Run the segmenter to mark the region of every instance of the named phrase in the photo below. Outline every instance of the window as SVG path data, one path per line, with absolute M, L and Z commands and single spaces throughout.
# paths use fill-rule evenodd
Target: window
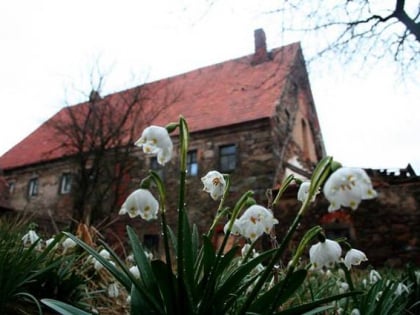
M 10 194 L 13 194 L 15 190 L 15 187 L 16 185 L 14 181 L 12 181 L 8 183 L 9 191 Z
M 67 194 L 71 192 L 72 182 L 72 177 L 71 173 L 63 173 L 61 177 L 59 190 L 60 194 Z
M 156 156 L 152 157 L 151 156 L 150 163 L 150 169 L 154 171 L 163 179 L 164 175 L 164 171 L 163 166 L 158 163 L 157 158 Z
M 187 154 L 187 174 L 191 176 L 197 176 L 198 174 L 197 152 L 197 150 L 192 150 L 194 151 L 189 151 Z
M 159 235 L 155 234 L 145 234 L 143 237 L 143 244 L 146 249 L 152 253 L 156 253 L 158 252 L 159 242 Z
M 219 157 L 220 159 L 220 168 L 221 172 L 228 172 L 233 171 L 236 167 L 236 162 L 237 164 L 236 157 L 236 145 L 228 145 L 220 147 Z
M 38 194 L 38 188 L 39 184 L 38 182 L 38 178 L 33 178 L 29 180 L 28 187 L 28 197 L 35 196 Z

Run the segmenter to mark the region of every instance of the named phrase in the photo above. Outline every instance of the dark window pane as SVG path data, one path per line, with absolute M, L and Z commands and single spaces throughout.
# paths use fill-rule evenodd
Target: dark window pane
M 31 178 L 28 184 L 28 195 L 31 196 L 36 196 L 38 193 L 38 178 Z
M 63 194 L 67 194 L 71 192 L 72 180 L 72 175 L 69 173 L 63 173 L 61 177 L 60 184 L 60 193 Z
M 236 154 L 236 145 L 229 145 L 221 147 L 220 148 L 220 154 L 219 152 L 220 160 L 220 170 L 223 172 L 229 172 L 235 170 L 237 161 Z

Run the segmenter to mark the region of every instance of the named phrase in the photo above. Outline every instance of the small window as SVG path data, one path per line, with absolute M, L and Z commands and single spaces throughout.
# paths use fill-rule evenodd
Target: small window
M 143 237 L 143 244 L 145 248 L 149 251 L 153 253 L 157 253 L 159 248 L 159 235 L 155 234 L 145 234 Z
M 220 170 L 223 172 L 230 172 L 234 170 L 235 170 L 237 161 L 236 154 L 236 145 L 226 145 L 228 146 L 224 146 L 220 147 L 219 157 L 220 159 Z
M 34 196 L 38 195 L 38 191 L 39 187 L 38 178 L 33 178 L 29 180 L 28 187 L 28 196 Z
M 13 194 L 15 190 L 16 185 L 14 181 L 12 181 L 8 183 L 9 191 L 10 194 Z
M 152 157 L 151 156 L 150 163 L 150 169 L 154 171 L 163 179 L 164 175 L 164 170 L 163 166 L 159 164 L 156 156 Z
M 60 194 L 67 194 L 71 192 L 72 182 L 72 177 L 71 173 L 63 173 L 61 177 L 60 184 L 60 191 L 59 189 Z
M 187 174 L 190 176 L 197 176 L 198 174 L 197 152 L 197 150 L 192 150 L 194 151 L 189 151 L 187 154 Z

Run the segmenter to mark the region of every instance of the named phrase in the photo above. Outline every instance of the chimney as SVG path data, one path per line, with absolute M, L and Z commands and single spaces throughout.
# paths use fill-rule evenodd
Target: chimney
M 89 96 L 89 102 L 93 103 L 98 101 L 101 100 L 101 96 L 100 96 L 99 92 L 93 89 L 92 89 Z
M 270 60 L 266 45 L 266 38 L 265 33 L 263 29 L 256 29 L 254 32 L 255 50 L 251 63 L 252 65 L 256 65 L 264 62 Z

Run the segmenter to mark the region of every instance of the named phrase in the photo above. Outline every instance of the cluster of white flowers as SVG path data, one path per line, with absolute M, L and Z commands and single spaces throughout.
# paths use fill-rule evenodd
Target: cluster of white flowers
M 95 270 L 98 271 L 102 269 L 103 269 L 103 264 L 93 256 L 89 256 L 88 260 L 93 264 Z M 110 263 L 114 265 L 116 264 L 111 260 L 111 258 L 110 254 L 106 249 L 102 249 L 99 253 L 99 255 L 105 259 Z
M 325 241 L 321 241 L 316 244 L 312 245 L 309 252 L 310 260 L 314 269 L 320 269 L 324 267 L 329 268 L 333 267 L 335 263 L 341 262 L 342 249 L 338 242 L 328 239 L 323 240 Z M 363 261 L 367 261 L 367 257 L 362 251 L 355 249 L 350 249 L 346 254 L 343 262 L 350 271 L 352 265 L 359 265 Z
M 324 195 L 330 203 L 328 210 L 330 212 L 337 210 L 342 206 L 349 207 L 354 210 L 356 209 L 362 200 L 375 198 L 377 194 L 372 185 L 370 178 L 363 169 L 357 168 L 342 167 L 332 173 L 325 183 L 323 190 Z

